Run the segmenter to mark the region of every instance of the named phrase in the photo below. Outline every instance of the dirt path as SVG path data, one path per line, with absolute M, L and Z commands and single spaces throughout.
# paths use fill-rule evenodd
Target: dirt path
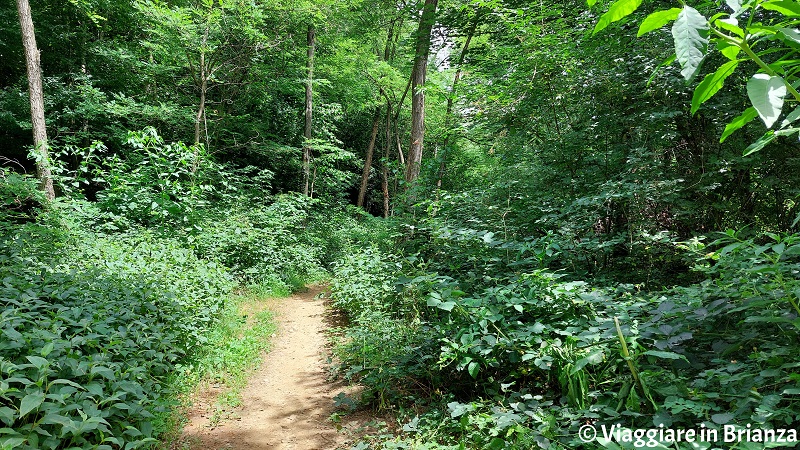
M 324 318 L 325 308 L 323 301 L 318 298 L 323 289 L 313 285 L 309 290 L 284 299 L 273 300 L 268 307 L 276 312 L 279 325 L 271 350 L 242 393 L 243 403 L 229 418 L 212 427 L 209 421 L 209 411 L 203 407 L 202 402 L 190 411 L 189 423 L 185 429 L 184 436 L 193 449 L 212 450 L 224 449 L 251 450 L 265 449 L 288 450 L 334 449 L 346 443 L 348 437 L 336 431 L 329 418 L 335 410 L 333 398 L 345 389 L 340 383 L 329 382 Z

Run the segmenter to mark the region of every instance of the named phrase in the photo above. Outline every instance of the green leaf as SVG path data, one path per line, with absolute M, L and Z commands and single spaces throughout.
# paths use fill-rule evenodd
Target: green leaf
M 677 353 L 664 351 L 651 350 L 644 352 L 645 355 L 649 355 L 657 357 L 662 359 L 681 360 L 687 360 L 685 356 Z
M 758 114 L 754 107 L 750 107 L 745 110 L 742 114 L 735 118 L 729 123 L 727 124 L 723 133 L 720 139 L 720 143 L 724 142 L 729 136 L 742 127 L 757 117 Z
M 45 367 L 49 364 L 48 360 L 42 357 L 38 356 L 26 356 L 26 359 L 38 369 L 41 369 Z
M 33 410 L 39 407 L 43 402 L 45 398 L 45 394 L 39 390 L 35 392 L 31 393 L 22 398 L 20 405 L 19 411 L 20 417 L 24 417 Z
M 780 28 L 778 33 L 782 38 L 785 41 L 789 43 L 800 44 L 800 33 L 798 30 L 789 28 Z
M 594 6 L 596 4 L 597 0 L 587 0 L 587 5 L 590 7 Z
M 757 73 L 747 82 L 747 92 L 750 100 L 767 128 L 771 128 L 780 115 L 787 90 L 782 77 L 778 76 L 771 76 L 761 73 Z
M 52 342 L 48 342 L 40 351 L 41 356 L 46 357 L 52 352 L 54 348 L 54 343 Z
M 738 61 L 729 61 L 721 66 L 712 74 L 708 74 L 695 90 L 692 99 L 691 114 L 695 114 L 699 107 L 719 91 L 723 86 L 726 78 L 733 74 L 738 65 Z
M 0 409 L 0 420 L 7 425 L 10 426 L 14 423 L 15 417 L 16 416 L 15 411 L 10 408 L 6 406 L 2 406 Z
M 681 8 L 670 8 L 672 9 L 654 12 L 644 19 L 640 25 L 637 37 L 639 37 L 645 34 L 660 28 L 677 18 L 681 11 Z
M 709 27 L 707 19 L 691 6 L 685 6 L 679 15 L 672 28 L 672 33 L 674 40 L 677 58 L 682 68 L 681 73 L 688 83 L 695 77 L 705 56 L 709 40 L 708 35 Z
M 712 421 L 718 424 L 723 425 L 729 422 L 735 417 L 733 414 L 727 413 L 721 413 L 719 414 L 715 414 L 711 416 Z
M 770 0 L 772 1 L 767 1 L 761 4 L 761 7 L 765 9 L 778 12 L 789 17 L 800 17 L 800 5 L 797 1 L 785 0 Z
M 439 308 L 446 311 L 450 311 L 454 308 L 455 304 L 455 302 L 449 301 L 445 302 L 441 302 L 435 306 Z
M 601 16 L 592 33 L 595 34 L 604 29 L 612 23 L 618 21 L 634 12 L 641 4 L 643 0 L 618 0 L 613 4 L 612 4 L 608 11 Z
M 738 26 L 738 20 L 734 18 L 729 18 L 727 19 L 717 19 L 714 23 L 717 27 L 722 29 L 733 33 L 742 38 L 744 38 L 745 34 L 743 30 Z
M 757 141 L 746 148 L 743 153 L 743 156 L 748 156 L 763 149 L 767 145 L 770 143 L 777 137 L 774 132 L 770 130 L 763 136 L 757 140 Z
M 70 380 L 64 379 L 57 379 L 50 382 L 50 385 L 64 384 L 69 385 L 78 389 L 82 390 L 83 386 Z
M 480 367 L 478 363 L 474 361 L 473 361 L 468 364 L 468 372 L 472 378 L 476 378 L 479 372 Z
M 69 426 L 73 424 L 73 420 L 67 417 L 61 415 L 55 414 L 47 414 L 38 422 L 41 424 L 55 424 L 63 426 Z
M 107 367 L 103 366 L 93 366 L 90 371 L 91 374 L 98 374 L 107 379 L 111 381 L 115 381 L 116 379 L 114 371 Z
M 497 437 L 494 437 L 490 442 L 486 448 L 489 450 L 500 450 L 506 448 L 507 448 L 506 442 L 502 439 Z
M 27 439 L 23 437 L 16 436 L 0 439 L 0 448 L 10 450 L 18 447 L 24 444 Z
M 800 107 L 796 107 L 792 112 L 788 114 L 782 122 L 780 126 L 780 128 L 785 128 L 792 124 L 794 122 L 799 118 L 800 118 Z
M 737 46 L 730 43 L 726 41 L 718 40 L 716 46 L 719 52 L 729 60 L 733 61 L 738 59 L 738 55 L 741 49 Z
M 601 349 L 596 349 L 591 353 L 587 356 L 575 362 L 574 368 L 570 372 L 571 374 L 575 374 L 588 364 L 597 364 L 603 361 L 604 357 L 604 353 Z

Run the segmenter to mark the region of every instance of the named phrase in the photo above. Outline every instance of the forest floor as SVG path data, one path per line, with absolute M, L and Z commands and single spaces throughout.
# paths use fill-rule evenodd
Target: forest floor
M 371 419 L 366 412 L 344 413 L 341 403 L 354 404 L 350 399 L 358 392 L 339 380 L 332 380 L 331 373 L 330 352 L 326 331 L 333 326 L 335 317 L 329 312 L 323 299 L 324 286 L 312 285 L 307 290 L 282 299 L 268 299 L 251 307 L 256 309 L 270 308 L 276 315 L 278 330 L 272 341 L 271 351 L 264 356 L 261 366 L 252 376 L 243 391 L 241 405 L 228 412 L 220 420 L 216 405 L 216 394 L 214 386 L 202 386 L 194 397 L 183 436 L 183 448 L 209 450 L 256 450 L 260 449 L 289 450 L 323 450 L 349 447 L 365 429 L 364 424 Z M 342 415 L 342 421 L 335 425 L 330 418 Z M 259 310 L 249 311 L 251 317 Z M 339 396 L 343 391 L 347 397 Z

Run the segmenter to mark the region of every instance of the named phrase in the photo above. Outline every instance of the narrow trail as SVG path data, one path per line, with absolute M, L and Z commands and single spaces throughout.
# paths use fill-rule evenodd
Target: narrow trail
M 325 331 L 325 305 L 318 295 L 325 290 L 319 286 L 310 286 L 308 290 L 283 299 L 274 299 L 264 305 L 277 313 L 278 331 L 273 340 L 272 347 L 242 393 L 242 405 L 233 412 L 232 416 L 213 426 L 210 421 L 213 408 L 201 401 L 189 413 L 189 422 L 184 431 L 185 442 L 191 443 L 190 449 L 215 450 L 221 449 L 232 450 L 318 450 L 335 449 L 347 443 L 349 437 L 337 431 L 329 419 L 334 410 L 334 396 L 347 389 L 341 382 L 329 382 Z

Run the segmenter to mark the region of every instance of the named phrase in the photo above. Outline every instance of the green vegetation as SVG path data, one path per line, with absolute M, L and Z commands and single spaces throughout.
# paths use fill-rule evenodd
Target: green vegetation
M 333 2 L 211 1 L 19 0 L 0 9 L 0 218 L 0 449 L 116 449 L 163 447 L 176 430 L 181 397 L 203 380 L 226 385 L 218 417 L 237 402 L 237 393 L 274 330 L 268 312 L 242 319 L 254 299 L 293 292 L 312 280 L 331 279 L 332 302 L 347 319 L 334 333 L 339 374 L 366 387 L 359 403 L 396 420 L 355 448 L 508 449 L 635 448 L 636 444 L 602 436 L 582 443 L 580 428 L 782 429 L 800 424 L 800 146 L 797 139 L 800 12 L 796 2 L 781 0 L 660 2 L 589 0 L 587 5 L 567 2 L 424 0 L 401 3 L 372 0 Z M 755 449 L 796 445 L 758 442 L 650 443 L 656 448 Z
M 270 341 L 277 329 L 273 314 L 270 310 L 258 310 L 265 298 L 285 295 L 285 291 L 273 291 L 261 289 L 253 289 L 245 293 L 233 296 L 220 316 L 219 321 L 208 335 L 206 342 L 193 360 L 185 366 L 178 367 L 170 382 L 170 389 L 185 401 L 191 401 L 191 396 L 197 388 L 206 389 L 209 385 L 218 386 L 219 394 L 215 402 L 212 423 L 217 423 L 233 408 L 241 404 L 241 392 L 252 373 L 260 365 L 262 353 L 270 349 Z M 175 423 L 174 430 L 165 430 L 168 438 L 170 431 L 180 432 L 183 422 L 180 410 L 171 412 L 165 419 L 169 423 Z M 177 440 L 179 436 L 172 438 Z

